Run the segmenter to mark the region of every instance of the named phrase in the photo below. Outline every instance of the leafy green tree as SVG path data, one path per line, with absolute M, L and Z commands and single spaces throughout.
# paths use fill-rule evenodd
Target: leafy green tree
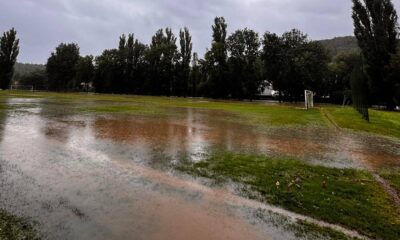
M 103 51 L 102 55 L 96 57 L 95 62 L 95 72 L 94 85 L 96 92 L 105 93 L 118 93 L 120 87 L 117 86 L 115 81 L 121 76 L 121 67 L 119 63 L 120 53 L 119 49 L 112 49 Z
M 75 88 L 78 89 L 82 90 L 82 83 L 85 84 L 85 88 L 88 87 L 89 83 L 93 82 L 94 76 L 94 71 L 95 71 L 93 62 L 94 60 L 93 56 L 89 55 L 84 57 L 80 57 L 77 63 L 76 67 Z
M 174 84 L 173 89 L 174 94 L 178 96 L 188 96 L 188 90 L 190 71 L 190 62 L 192 58 L 192 49 L 193 47 L 192 42 L 192 38 L 187 27 L 180 31 L 180 44 L 179 61 L 177 65 L 177 69 L 176 76 Z
M 189 87 L 191 96 L 196 97 L 198 93 L 198 86 L 200 82 L 201 78 L 200 66 L 199 65 L 199 60 L 197 52 L 194 52 L 193 54 L 192 65 L 190 75 L 190 80 Z
M 163 71 L 165 74 L 163 82 L 164 87 L 162 87 L 163 91 L 163 95 L 167 95 L 169 96 L 171 95 L 172 87 L 172 82 L 175 77 L 175 68 L 178 55 L 176 41 L 177 40 L 175 36 L 170 28 L 166 28 L 165 31 L 165 43 L 162 60 Z
M 150 43 L 149 49 L 146 54 L 146 59 L 149 63 L 148 70 L 148 75 L 146 81 L 144 85 L 144 91 L 148 94 L 157 95 L 161 95 L 162 91 L 162 81 L 161 77 L 162 73 L 162 68 L 161 63 L 162 61 L 165 38 L 163 29 L 159 29 L 152 38 L 151 45 Z
M 319 98 L 323 96 L 328 94 L 327 87 L 328 69 L 328 64 L 330 60 L 328 51 L 325 49 L 321 43 L 313 41 L 305 43 L 301 48 L 299 56 L 294 60 L 297 65 L 297 71 L 302 82 L 302 89 L 300 89 L 302 94 L 304 89 L 309 89 L 316 93 L 316 97 Z
M 133 34 L 128 34 L 127 39 L 125 35 L 120 36 L 119 51 L 119 56 L 120 74 L 119 83 L 117 80 L 116 83 L 118 86 L 118 93 L 130 93 L 134 92 L 134 66 L 135 42 Z
M 320 43 L 309 41 L 307 35 L 296 29 L 285 33 L 280 37 L 275 34 L 268 33 L 264 34 L 262 58 L 264 62 L 265 74 L 268 80 L 275 89 L 279 91 L 280 101 L 283 94 L 286 99 L 294 101 L 299 100 L 302 96 L 305 89 L 316 91 L 320 96 L 325 93 L 325 88 L 324 84 L 327 77 L 327 70 L 329 58 L 326 49 Z
M 353 72 L 354 68 L 360 61 L 360 53 L 357 51 L 351 51 L 347 52 L 342 52 L 337 54 L 328 65 L 328 73 L 329 75 L 327 85 L 327 89 L 331 98 L 331 102 L 336 103 L 346 103 L 345 101 L 351 99 L 351 76 Z
M 285 74 L 285 69 L 284 65 L 286 61 L 284 47 L 283 39 L 274 33 L 266 32 L 264 35 L 262 42 L 263 46 L 261 57 L 263 61 L 264 73 L 267 81 L 272 84 L 273 89 L 277 90 L 279 94 L 279 100 L 281 101 L 283 96 L 282 94 L 285 88 L 285 84 L 284 80 Z
M 388 67 L 391 61 L 391 57 L 397 53 L 398 22 L 397 24 L 398 16 L 391 0 L 353 0 L 353 9 L 354 33 L 358 41 L 358 44 L 361 49 L 363 58 L 363 68 L 368 76 L 369 96 L 373 102 L 378 103 L 385 104 L 388 109 L 394 109 L 395 105 L 395 86 L 399 80 L 388 77 Z
M 229 65 L 230 93 L 232 97 L 240 99 L 246 98 L 253 99 L 256 94 L 258 93 L 262 86 L 261 70 L 259 63 L 259 55 L 260 41 L 257 33 L 252 30 L 246 29 L 242 30 L 238 30 L 229 37 L 227 41 L 227 45 L 230 56 L 228 61 Z
M 146 85 L 147 79 L 147 75 L 148 63 L 146 59 L 146 55 L 148 51 L 148 46 L 140 42 L 136 39 L 135 42 L 133 52 L 133 72 L 132 87 L 133 93 L 140 94 L 146 94 L 144 86 Z
M 285 59 L 283 62 L 284 71 L 283 72 L 284 76 L 283 80 L 285 97 L 289 100 L 294 101 L 299 100 L 305 88 L 304 89 L 303 79 L 300 78 L 301 72 L 301 64 L 300 60 L 304 51 L 304 46 L 308 41 L 308 36 L 297 29 L 293 29 L 292 31 L 286 32 L 282 35 L 283 47 L 283 55 Z
M 112 85 L 113 92 L 118 93 L 126 93 L 127 89 L 127 84 L 129 81 L 129 77 L 127 73 L 128 68 L 129 70 L 128 61 L 128 52 L 129 50 L 127 36 L 124 34 L 120 36 L 119 41 L 118 52 L 117 65 L 118 67 L 114 74 L 116 74 L 114 81 L 112 83 L 113 87 Z M 129 35 L 128 38 L 131 38 L 131 35 Z
M 124 88 L 123 92 L 126 93 L 130 93 L 134 92 L 133 88 L 134 68 L 134 63 L 133 65 L 134 57 L 134 48 L 135 46 L 134 35 L 129 33 L 126 45 L 126 59 L 124 73 L 124 82 L 123 84 L 125 88 Z
M 47 61 L 46 70 L 48 77 L 50 90 L 59 91 L 64 91 L 69 90 L 73 87 L 76 74 L 76 66 L 80 58 L 78 45 L 73 43 L 69 44 L 61 43 L 51 55 Z
M 3 33 L 3 35 L 0 39 L 0 89 L 8 89 L 12 78 L 14 73 L 14 66 L 16 62 L 19 51 L 19 39 L 16 38 L 17 33 L 13 27 L 10 31 Z
M 389 80 L 390 81 L 394 83 L 393 89 L 394 95 L 394 100 L 395 104 L 399 106 L 400 104 L 400 52 L 396 53 L 398 54 L 392 56 L 390 64 L 388 68 L 389 70 L 388 76 Z
M 205 58 L 206 63 L 203 64 L 203 67 L 206 67 L 205 71 L 208 75 L 204 77 L 204 81 L 202 84 L 202 89 L 203 93 L 209 96 L 217 98 L 223 98 L 228 97 L 229 89 L 227 86 L 228 82 L 227 75 L 228 70 L 227 61 L 227 46 L 226 42 L 227 34 L 227 25 L 223 17 L 216 17 L 214 21 L 214 25 L 212 26 L 213 36 L 212 34 L 213 39 L 211 49 L 206 53 Z
M 177 40 L 175 36 L 170 28 L 165 28 L 165 34 L 163 29 L 158 30 L 153 37 L 147 54 L 147 58 L 149 63 L 149 79 L 150 81 L 146 84 L 149 91 L 148 92 L 154 95 L 171 95 L 172 84 L 175 76 L 175 68 L 177 57 L 177 51 L 176 40 Z
M 39 70 L 34 70 L 34 71 L 24 75 L 19 78 L 18 83 L 21 85 L 32 85 L 34 88 L 35 89 L 43 90 L 48 89 L 47 75 L 45 70 L 37 69 Z

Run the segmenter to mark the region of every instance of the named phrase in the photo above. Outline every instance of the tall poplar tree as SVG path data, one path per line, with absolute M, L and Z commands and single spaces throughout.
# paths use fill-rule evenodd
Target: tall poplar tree
M 17 33 L 13 27 L 10 31 L 4 33 L 2 37 L 0 37 L 0 89 L 8 89 L 12 78 L 14 73 L 14 66 L 16 62 L 19 51 L 19 39 L 16 38 Z
M 224 98 L 228 96 L 227 77 L 227 46 L 226 42 L 227 38 L 227 25 L 223 17 L 216 17 L 214 20 L 214 25 L 212 26 L 213 36 L 212 34 L 213 39 L 211 49 L 206 55 L 206 59 L 209 63 L 210 69 L 208 69 L 209 73 L 208 86 L 209 94 L 213 97 L 220 98 Z
M 358 41 L 358 44 L 362 51 L 363 63 L 363 68 L 368 78 L 369 93 L 370 101 L 386 105 L 388 109 L 393 110 L 395 106 L 394 100 L 395 98 L 395 85 L 400 79 L 394 80 L 388 76 L 388 69 L 392 56 L 396 54 L 397 50 L 398 24 L 397 22 L 398 18 L 395 8 L 391 0 L 353 0 L 353 9 L 354 33 Z
M 192 49 L 193 47 L 192 42 L 192 38 L 187 27 L 186 27 L 182 30 L 180 30 L 180 51 L 179 55 L 180 55 L 179 67 L 177 73 L 177 78 L 174 85 L 174 93 L 179 96 L 185 96 L 185 98 L 188 94 L 189 81 L 190 69 L 190 64 L 192 57 Z

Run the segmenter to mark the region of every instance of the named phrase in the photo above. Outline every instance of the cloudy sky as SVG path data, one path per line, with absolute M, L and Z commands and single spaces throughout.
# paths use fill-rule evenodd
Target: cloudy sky
M 44 63 L 52 50 L 61 42 L 74 42 L 79 44 L 83 55 L 87 54 L 98 55 L 105 49 L 117 47 L 118 41 L 118 36 L 124 33 L 134 33 L 135 37 L 146 43 L 150 41 L 151 37 L 156 30 L 162 27 L 171 27 L 177 35 L 181 27 L 188 26 L 193 36 L 194 49 L 202 55 L 210 45 L 211 37 L 211 25 L 215 16 L 224 16 L 227 20 L 229 32 L 246 27 L 251 28 L 261 33 L 268 31 L 280 33 L 293 28 L 298 28 L 307 33 L 313 39 L 322 39 L 352 34 L 351 5 L 351 0 L 0 0 L 0 33 L 13 27 L 17 29 L 21 44 L 20 62 Z M 397 9 L 399 12 L 400 0 L 394 0 Z

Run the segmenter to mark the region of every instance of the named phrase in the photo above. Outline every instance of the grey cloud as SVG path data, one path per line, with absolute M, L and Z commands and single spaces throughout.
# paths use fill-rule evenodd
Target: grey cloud
M 75 42 L 80 45 L 82 54 L 88 54 L 99 55 L 104 49 L 117 47 L 118 37 L 123 33 L 132 33 L 143 42 L 148 43 L 151 37 L 156 30 L 163 27 L 171 27 L 177 35 L 181 27 L 188 26 L 193 34 L 194 48 L 202 55 L 210 45 L 211 37 L 211 25 L 215 16 L 225 16 L 230 33 L 239 28 L 249 27 L 257 31 L 261 34 L 266 31 L 281 33 L 292 28 L 298 28 L 307 33 L 314 39 L 319 39 L 352 34 L 351 7 L 351 0 L 205 0 L 61 0 L 0 0 L 0 33 L 12 27 L 17 29 L 21 42 L 21 53 L 18 61 L 27 62 L 44 63 L 51 52 L 60 42 Z M 394 0 L 396 7 L 400 6 L 400 0 Z

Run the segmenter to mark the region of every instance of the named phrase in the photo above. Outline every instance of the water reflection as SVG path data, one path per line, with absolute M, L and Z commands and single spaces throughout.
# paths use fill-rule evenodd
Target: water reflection
M 400 142 L 385 138 L 345 132 L 339 132 L 333 129 L 316 127 L 258 128 L 241 124 L 221 118 L 215 117 L 214 111 L 208 111 L 192 109 L 188 109 L 183 117 L 165 117 L 161 118 L 129 116 L 104 116 L 94 118 L 91 126 L 96 139 L 110 140 L 127 147 L 122 153 L 136 155 L 145 163 L 152 165 L 169 165 L 171 161 L 176 161 L 183 157 L 189 157 L 191 161 L 201 161 L 214 151 L 232 151 L 288 157 L 292 157 L 312 163 L 333 167 L 362 167 L 368 164 L 377 169 L 389 165 L 400 166 L 399 155 Z M 123 154 L 117 158 L 124 158 Z

